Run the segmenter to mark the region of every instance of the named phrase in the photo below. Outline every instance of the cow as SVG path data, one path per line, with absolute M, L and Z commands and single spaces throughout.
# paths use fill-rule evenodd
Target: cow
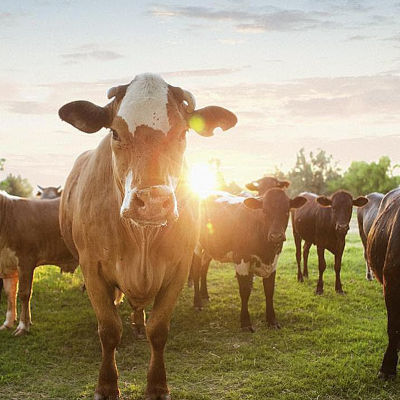
M 378 377 L 384 380 L 395 379 L 398 360 L 398 353 L 400 346 L 400 250 L 399 242 L 400 236 L 400 188 L 396 188 L 385 195 L 381 203 L 378 214 L 373 223 L 367 238 L 367 257 L 368 263 L 378 281 L 383 284 L 384 297 L 387 310 L 387 323 L 388 345 L 385 352 Z
M 64 105 L 59 111 L 60 118 L 84 132 L 93 133 L 104 127 L 111 130 L 95 150 L 86 152 L 79 156 L 66 182 L 61 199 L 60 220 L 62 234 L 70 250 L 79 258 L 88 294 L 98 322 L 98 332 L 102 348 L 102 359 L 95 395 L 95 400 L 119 398 L 118 375 L 114 352 L 121 339 L 122 325 L 114 300 L 115 288 L 120 289 L 132 307 L 137 324 L 145 325 L 143 309 L 153 302 L 152 314 L 145 327 L 151 351 L 147 380 L 146 399 L 170 399 L 164 362 L 164 349 L 167 339 L 171 315 L 179 294 L 187 279 L 192 256 L 199 235 L 199 219 L 198 200 L 191 195 L 183 181 L 184 157 L 187 130 L 191 128 L 203 136 L 212 136 L 215 128 L 229 129 L 237 123 L 236 115 L 221 107 L 211 106 L 195 110 L 195 98 L 187 90 L 167 84 L 160 76 L 153 74 L 141 74 L 128 84 L 109 89 L 108 97 L 112 101 L 102 108 L 88 101 L 77 101 Z
M 262 196 L 267 190 L 273 187 L 276 187 L 284 189 L 290 186 L 290 182 L 286 180 L 281 180 L 277 178 L 270 176 L 265 176 L 257 180 L 251 182 L 245 185 L 247 189 L 252 191 L 256 191 L 258 192 L 258 196 Z
M 59 212 L 60 198 L 46 200 L 36 199 L 27 199 L 9 195 L 5 192 L 0 192 L 0 275 L 4 280 L 4 286 L 8 299 L 8 305 L 6 319 L 0 329 L 12 328 L 16 318 L 16 309 L 15 304 L 16 286 L 19 278 L 19 286 L 18 295 L 21 305 L 21 310 L 19 323 L 14 333 L 15 337 L 29 332 L 31 321 L 30 301 L 32 292 L 32 286 L 34 269 L 41 265 L 58 265 L 62 271 L 73 272 L 78 265 L 77 261 L 68 250 L 61 237 L 58 216 Z
M 38 191 L 36 195 L 38 198 L 45 199 L 51 199 L 55 198 L 60 197 L 62 192 L 61 187 L 62 186 L 54 187 L 42 187 L 38 185 L 37 184 L 38 190 Z
M 308 278 L 308 257 L 310 248 L 312 244 L 317 245 L 319 276 L 316 290 L 316 294 L 323 295 L 323 274 L 326 268 L 326 264 L 324 254 L 325 248 L 335 256 L 334 267 L 336 276 L 335 287 L 336 292 L 340 294 L 344 294 L 341 283 L 340 276 L 342 257 L 345 245 L 345 238 L 348 231 L 353 206 L 362 207 L 368 202 L 368 199 L 362 196 L 354 199 L 350 193 L 343 190 L 339 190 L 330 197 L 322 196 L 307 192 L 301 193 L 308 201 L 301 209 L 292 211 L 292 224 L 293 232 L 296 248 L 296 258 L 298 269 L 297 277 L 299 282 L 303 282 L 303 276 Z M 304 265 L 303 274 L 301 271 L 301 248 L 302 240 L 305 241 L 303 252 L 303 259 Z
M 194 298 L 194 306 L 197 310 L 201 310 L 203 301 L 208 302 L 210 301 L 207 285 L 207 277 L 209 265 L 211 261 L 211 257 L 206 257 L 201 261 L 198 257 L 194 256 L 195 267 L 192 266 L 190 278 L 190 282 L 187 283 L 190 288 L 194 284 L 193 279 L 192 272 L 194 268 L 197 268 L 196 272 L 197 276 L 197 281 Z M 264 177 L 246 184 L 246 188 L 253 191 L 258 191 L 258 195 L 261 196 L 269 189 L 274 187 L 286 189 L 290 185 L 290 181 L 282 181 L 274 177 Z M 239 195 L 239 197 L 247 198 L 254 197 L 253 194 L 244 190 Z M 198 254 L 202 253 L 201 244 L 198 248 Z
M 262 278 L 266 300 L 266 321 L 269 327 L 279 328 L 273 305 L 276 269 L 279 255 L 282 249 L 283 243 L 286 239 L 285 234 L 289 218 L 289 210 L 301 207 L 307 200 L 301 196 L 290 199 L 283 189 L 273 188 L 264 193 L 262 198 L 246 198 L 232 195 L 222 192 L 211 195 L 203 201 L 201 209 L 202 219 L 199 242 L 202 252 L 196 251 L 194 266 L 195 307 L 201 307 L 201 296 L 199 290 L 199 271 L 205 263 L 207 267 L 212 258 L 222 262 L 234 262 L 241 300 L 241 308 L 240 321 L 242 330 L 254 332 L 248 309 L 248 302 L 251 291 L 254 274 Z
M 363 207 L 357 209 L 357 217 L 359 232 L 362 242 L 364 250 L 364 258 L 366 262 L 366 279 L 370 281 L 373 280 L 373 275 L 371 271 L 370 267 L 367 261 L 366 249 L 367 245 L 367 239 L 369 232 L 376 217 L 378 212 L 379 207 L 384 196 L 385 195 L 381 193 L 376 192 L 365 195 L 369 202 Z

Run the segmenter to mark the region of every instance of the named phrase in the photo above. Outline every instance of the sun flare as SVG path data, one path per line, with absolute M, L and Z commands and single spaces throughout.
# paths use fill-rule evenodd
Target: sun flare
M 214 168 L 208 164 L 195 164 L 189 169 L 188 179 L 191 190 L 196 194 L 202 198 L 206 197 L 213 191 L 217 189 L 217 179 L 216 172 Z

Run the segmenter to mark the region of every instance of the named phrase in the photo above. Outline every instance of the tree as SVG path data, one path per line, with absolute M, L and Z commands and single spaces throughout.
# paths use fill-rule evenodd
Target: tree
M 0 158 L 0 171 L 3 171 L 4 169 L 4 164 L 6 160 L 4 158 Z
M 17 176 L 10 174 L 8 174 L 5 180 L 0 182 L 0 190 L 3 190 L 12 195 L 23 197 L 28 197 L 32 195 L 32 191 L 33 189 L 28 180 L 23 178 L 19 175 Z
M 329 183 L 338 180 L 340 177 L 339 169 L 333 159 L 332 155 L 327 155 L 325 151 L 320 149 L 316 154 L 310 152 L 308 158 L 303 147 L 301 148 L 297 155 L 295 166 L 287 174 L 283 174 L 281 171 L 277 170 L 275 175 L 279 178 L 287 178 L 291 183 L 289 190 L 289 194 L 292 196 L 304 191 L 308 191 L 320 194 L 326 194 L 331 193 Z
M 345 189 L 349 190 L 354 196 L 365 195 L 372 192 L 379 192 L 386 193 L 392 189 L 399 186 L 400 182 L 400 176 L 394 176 L 393 169 L 397 166 L 392 167 L 390 158 L 386 156 L 382 156 L 377 163 L 375 162 L 368 163 L 364 161 L 353 161 L 341 180 L 340 185 Z

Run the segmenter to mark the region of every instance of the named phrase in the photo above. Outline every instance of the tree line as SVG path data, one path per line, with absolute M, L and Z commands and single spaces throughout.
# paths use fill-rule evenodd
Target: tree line
M 0 181 L 0 190 L 6 191 L 8 193 L 12 195 L 23 197 L 31 197 L 33 189 L 28 180 L 18 175 L 17 176 L 9 173 L 4 180 Z M 4 171 L 4 165 L 6 161 L 4 158 L 0 158 L 0 171 Z

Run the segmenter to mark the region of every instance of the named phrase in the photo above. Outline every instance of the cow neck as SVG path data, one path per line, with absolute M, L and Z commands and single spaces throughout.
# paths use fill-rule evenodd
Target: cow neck
M 14 201 L 13 200 L 8 198 L 2 194 L 0 194 L 0 247 L 3 247 L 5 244 L 9 235 L 7 235 L 7 228 L 9 228 L 9 224 L 7 222 L 7 216 L 11 215 L 12 210 L 10 210 L 10 203 Z

